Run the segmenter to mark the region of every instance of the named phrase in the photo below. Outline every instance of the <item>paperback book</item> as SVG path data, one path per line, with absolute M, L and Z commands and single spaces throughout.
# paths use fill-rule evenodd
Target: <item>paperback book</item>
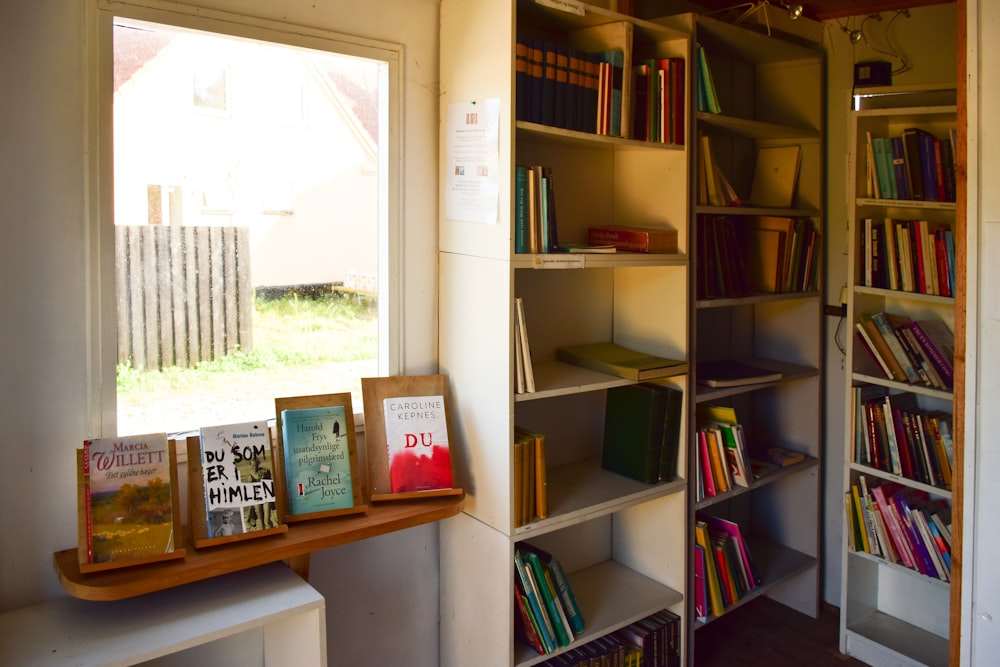
M 272 447 L 267 420 L 263 420 L 201 428 L 199 453 L 201 487 L 203 502 L 199 507 L 205 514 L 192 522 L 196 526 L 204 525 L 203 535 L 194 530 L 196 537 L 216 538 L 250 534 L 279 528 L 282 524 L 278 510 L 276 479 Z
M 349 454 L 345 405 L 326 406 L 284 410 L 280 412 L 281 420 L 284 472 L 289 515 L 306 515 L 354 507 L 354 494 L 351 461 Z
M 453 488 L 452 467 L 445 408 L 444 395 L 406 397 L 386 397 L 383 403 L 391 489 L 392 493 L 401 493 Z
M 176 551 L 180 525 L 174 456 L 164 432 L 139 435 L 85 440 L 80 458 L 81 486 L 81 564 L 124 564 L 161 558 Z

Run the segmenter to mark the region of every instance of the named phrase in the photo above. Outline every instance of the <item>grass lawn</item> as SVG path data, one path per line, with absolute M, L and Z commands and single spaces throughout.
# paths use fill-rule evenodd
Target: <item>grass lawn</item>
M 373 304 L 358 303 L 354 298 L 331 295 L 314 298 L 305 298 L 291 295 L 273 300 L 256 299 L 253 317 L 253 349 L 248 352 L 241 351 L 189 368 L 172 367 L 157 371 L 138 371 L 127 365 L 119 365 L 117 371 L 118 429 L 120 434 L 136 434 L 165 431 L 169 433 L 195 429 L 199 427 L 274 417 L 274 397 L 351 392 L 357 410 L 361 407 L 360 378 L 377 374 L 377 310 Z

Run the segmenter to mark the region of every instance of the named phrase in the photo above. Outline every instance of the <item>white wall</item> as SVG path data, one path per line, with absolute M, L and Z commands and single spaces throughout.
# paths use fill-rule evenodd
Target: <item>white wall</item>
M 965 488 L 965 515 L 962 621 L 963 664 L 994 664 L 1000 651 L 1000 576 L 996 565 L 998 546 L 996 509 L 1000 500 L 1000 451 L 997 434 L 1000 430 L 1000 412 L 996 409 L 1000 395 L 1000 350 L 995 342 L 1000 334 L 1000 267 L 996 261 L 1000 247 L 1000 166 L 995 157 L 1000 151 L 1000 140 L 996 120 L 1000 115 L 1000 92 L 994 83 L 1000 67 L 1000 5 L 993 0 L 968 0 L 969 114 L 969 270 L 969 331 L 975 339 L 968 342 L 969 371 L 966 385 L 967 397 Z
M 869 20 L 863 29 L 867 40 L 852 46 L 840 25 L 856 30 L 864 17 L 853 17 L 827 21 L 824 39 L 828 57 L 827 86 L 827 243 L 826 303 L 839 304 L 840 287 L 847 282 L 847 156 L 844 147 L 848 145 L 850 100 L 855 62 L 887 59 L 895 70 L 900 67 L 900 61 L 873 49 L 890 50 L 885 40 L 886 27 L 895 12 L 882 12 L 883 21 Z M 823 599 L 839 607 L 842 563 L 843 495 L 845 408 L 844 402 L 845 388 L 844 359 L 834 341 L 838 320 L 827 316 L 825 465 L 824 586 Z M 910 9 L 910 18 L 901 16 L 893 22 L 889 33 L 894 43 L 907 57 L 913 69 L 893 77 L 893 85 L 952 82 L 956 80 L 956 21 L 954 3 Z M 850 341 L 852 333 L 846 321 L 840 332 L 839 341 Z
M 1 450 L 6 466 L 0 496 L 0 612 L 64 594 L 52 566 L 52 553 L 76 545 L 76 516 L 74 451 L 90 434 L 100 412 L 91 377 L 91 317 L 87 287 L 93 270 L 87 219 L 86 142 L 87 137 L 85 48 L 96 37 L 85 28 L 85 3 L 78 0 L 36 0 L 5 3 L 0 29 L 0 79 L 6 86 L 5 102 L 0 107 L 0 216 L 4 237 L 0 253 L 0 421 L 4 426 Z M 335 0 L 197 0 L 187 4 L 222 9 L 405 45 L 402 162 L 404 271 L 404 371 L 413 374 L 436 372 L 436 228 L 438 3 L 434 0 L 383 0 L 363 5 Z M 313 555 L 312 570 L 326 598 L 330 664 L 437 665 L 437 529 L 431 525 Z

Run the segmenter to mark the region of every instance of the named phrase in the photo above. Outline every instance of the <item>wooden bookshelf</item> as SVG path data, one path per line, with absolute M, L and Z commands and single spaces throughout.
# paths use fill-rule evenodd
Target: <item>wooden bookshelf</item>
M 76 548 L 55 552 L 54 561 L 62 586 L 73 597 L 93 601 L 109 601 L 129 598 L 279 561 L 289 561 L 300 574 L 308 574 L 308 556 L 313 552 L 452 517 L 461 511 L 465 496 L 419 500 L 370 506 L 365 515 L 320 519 L 291 525 L 286 533 L 197 550 L 189 548 L 184 559 L 84 574 L 80 572 Z

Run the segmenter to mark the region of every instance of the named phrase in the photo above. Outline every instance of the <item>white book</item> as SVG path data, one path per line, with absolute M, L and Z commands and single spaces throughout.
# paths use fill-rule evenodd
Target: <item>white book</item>
M 535 383 L 526 323 L 524 312 L 523 301 L 520 297 L 515 297 L 515 304 L 516 310 L 515 317 L 519 321 L 520 325 L 519 329 L 522 352 L 523 368 L 525 384 L 525 392 L 530 393 L 535 392 Z

